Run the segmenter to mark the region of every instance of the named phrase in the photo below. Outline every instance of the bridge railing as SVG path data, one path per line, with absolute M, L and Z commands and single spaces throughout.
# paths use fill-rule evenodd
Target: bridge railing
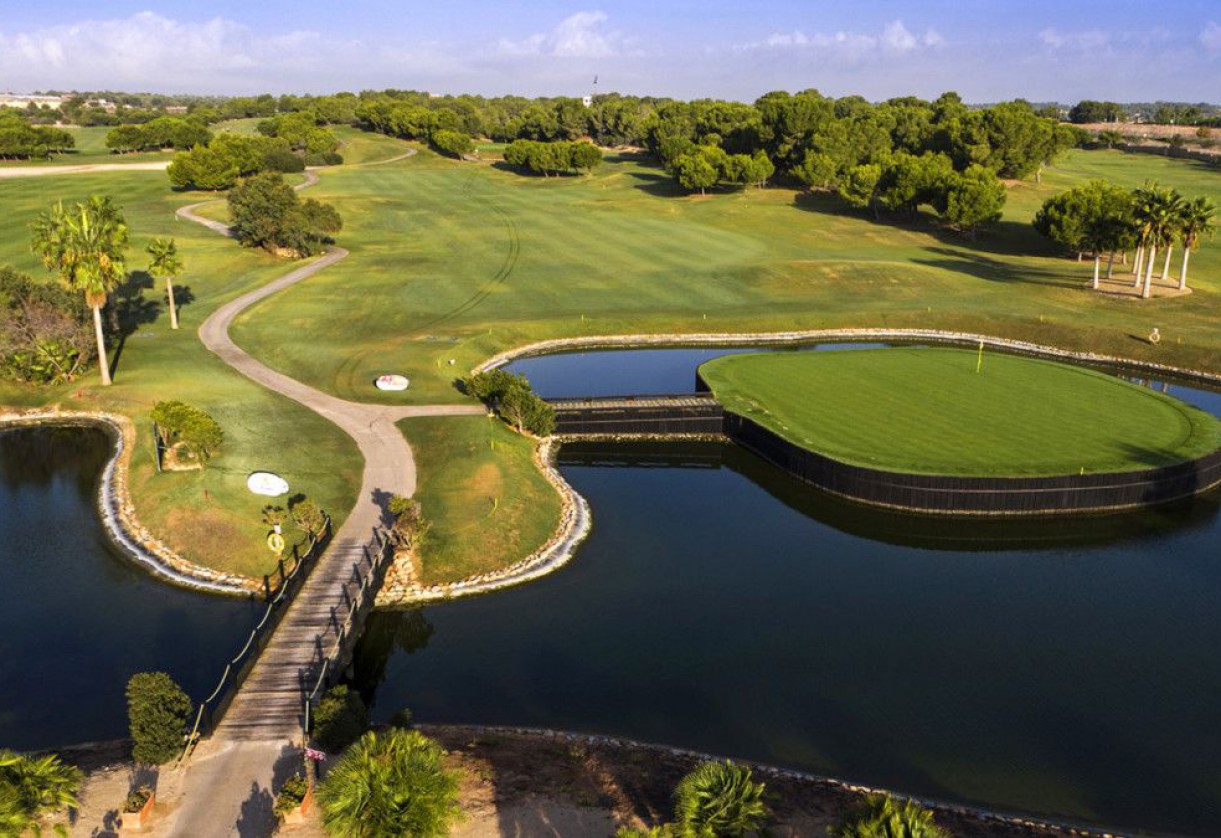
M 318 536 L 303 553 L 294 545 L 290 567 L 286 567 L 285 560 L 279 560 L 278 577 L 273 590 L 269 576 L 264 576 L 264 586 L 267 602 L 265 611 L 240 650 L 227 664 L 214 690 L 199 706 L 195 719 L 179 761 L 188 756 L 201 737 L 215 728 L 275 630 L 292 600 L 300 589 L 317 559 L 330 543 L 333 533 L 332 521 L 328 515 Z
M 342 672 L 342 662 L 346 653 L 357 638 L 364 616 L 371 607 L 385 573 L 395 554 L 396 539 L 383 529 L 377 529 L 370 543 L 362 552 L 362 558 L 352 564 L 353 579 L 357 584 L 356 593 L 352 596 L 341 618 L 337 609 L 331 609 L 336 629 L 335 641 L 326 650 L 319 646 L 316 652 L 311 674 L 305 677 L 303 685 L 303 708 L 302 721 L 303 733 L 307 742 L 312 729 L 314 711 L 326 690 L 334 681 L 337 674 Z

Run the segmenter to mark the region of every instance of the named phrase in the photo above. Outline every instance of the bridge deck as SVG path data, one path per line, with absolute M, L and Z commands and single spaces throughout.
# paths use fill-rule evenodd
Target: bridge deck
M 366 540 L 340 536 L 326 550 L 299 592 L 213 733 L 214 740 L 234 741 L 299 739 L 302 731 L 304 699 L 308 684 L 312 687 L 324 653 L 332 649 L 351 605 L 359 595 L 360 585 L 356 574 L 367 575 L 370 571 Z

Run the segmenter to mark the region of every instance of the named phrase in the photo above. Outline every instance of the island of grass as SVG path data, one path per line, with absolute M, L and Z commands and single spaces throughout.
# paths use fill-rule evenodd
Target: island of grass
M 721 357 L 703 365 L 698 374 L 726 409 L 731 436 L 818 485 L 860 499 L 903 508 L 958 512 L 1045 512 L 1061 510 L 1131 508 L 1194 494 L 1221 482 L 1221 421 L 1174 398 L 1100 372 L 1037 359 L 951 348 L 898 347 L 855 351 L 766 353 Z

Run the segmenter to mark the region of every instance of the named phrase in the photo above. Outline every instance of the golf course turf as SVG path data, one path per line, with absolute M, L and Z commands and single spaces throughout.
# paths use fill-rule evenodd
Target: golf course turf
M 717 358 L 701 366 L 700 374 L 727 410 L 752 420 L 799 446 L 850 465 L 903 473 L 985 477 L 1040 476 L 1134 471 L 1170 465 L 1207 455 L 1221 447 L 1221 421 L 1173 398 L 1102 373 L 1036 359 L 927 346 L 840 352 L 764 353 Z

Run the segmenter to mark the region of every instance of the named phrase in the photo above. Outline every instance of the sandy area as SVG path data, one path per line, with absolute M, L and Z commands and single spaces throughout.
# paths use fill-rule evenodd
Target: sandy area
M 120 163 L 65 165 L 34 167 L 0 167 L 0 178 L 11 178 L 119 171 L 159 171 L 167 168 L 170 160 L 133 163 Z

